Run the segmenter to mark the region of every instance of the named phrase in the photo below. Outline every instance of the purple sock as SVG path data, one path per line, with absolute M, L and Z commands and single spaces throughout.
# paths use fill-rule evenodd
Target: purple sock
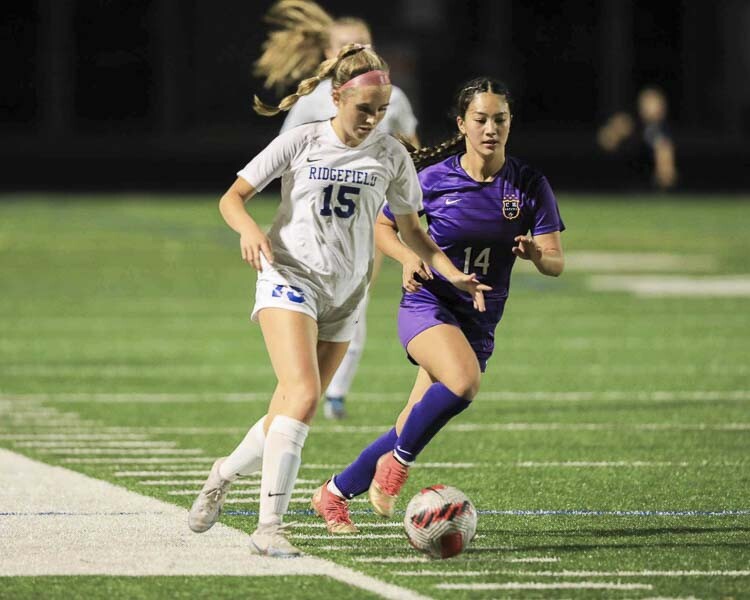
M 451 392 L 444 384 L 437 382 L 430 386 L 420 401 L 414 405 L 409 416 L 395 445 L 395 453 L 406 462 L 412 462 L 441 428 L 453 417 L 468 407 L 471 402 Z
M 339 474 L 333 477 L 334 483 L 346 498 L 350 499 L 368 490 L 376 469 L 376 463 L 381 456 L 393 450 L 398 436 L 394 428 L 378 438 L 365 448 L 355 461 L 348 466 Z

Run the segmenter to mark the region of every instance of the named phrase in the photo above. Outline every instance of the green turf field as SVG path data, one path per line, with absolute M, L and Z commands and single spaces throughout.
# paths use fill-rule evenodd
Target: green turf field
M 571 268 L 559 279 L 542 277 L 519 264 L 493 356 L 476 401 L 425 450 L 407 485 L 404 501 L 423 486 L 444 482 L 464 489 L 480 510 L 478 536 L 469 552 L 448 561 L 416 562 L 398 524 L 379 521 L 362 502 L 351 506 L 365 536 L 341 539 L 325 536 L 303 501 L 309 492 L 393 422 L 416 374 L 397 341 L 395 320 L 401 270 L 387 262 L 373 292 L 368 313 L 369 339 L 348 405 L 349 418 L 339 423 L 316 419 L 306 445 L 291 519 L 301 524 L 293 541 L 305 551 L 433 598 L 750 598 L 750 296 L 746 291 L 750 274 L 750 198 L 696 197 L 602 197 L 559 195 L 567 231 L 562 235 Z M 230 451 L 263 412 L 274 381 L 258 327 L 249 322 L 255 277 L 240 259 L 237 239 L 220 218 L 214 197 L 17 195 L 0 198 L 0 446 L 51 464 L 64 466 L 188 508 L 213 459 Z M 0 597 L 183 598 L 361 598 L 366 594 L 321 576 L 252 578 L 13 577 L 0 581 Z M 254 529 L 255 496 L 232 494 L 222 522 L 246 531 Z M 269 224 L 276 204 L 269 198 L 253 201 L 251 211 L 259 222 Z M 617 286 L 636 277 L 646 278 L 651 291 L 632 293 Z M 154 446 L 107 445 L 95 437 L 154 441 Z M 55 442 L 66 431 L 81 434 L 81 443 Z M 690 277 L 686 289 L 658 286 Z M 139 462 L 169 455 L 163 462 Z

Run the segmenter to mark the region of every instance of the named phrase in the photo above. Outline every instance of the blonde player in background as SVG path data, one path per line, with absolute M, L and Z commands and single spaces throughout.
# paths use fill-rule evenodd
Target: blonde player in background
M 283 524 L 301 461 L 301 453 L 323 386 L 327 385 L 346 352 L 373 267 L 373 225 L 386 197 L 403 240 L 428 265 L 472 296 L 478 309 L 484 310 L 483 290 L 490 290 L 473 275 L 460 272 L 421 228 L 417 213 L 422 207 L 422 195 L 415 168 L 405 148 L 395 138 L 375 129 L 385 114 L 392 91 L 386 63 L 373 50 L 361 45 L 347 45 L 335 57 L 320 64 L 314 76 L 301 82 L 294 93 L 284 98 L 276 108 L 256 100 L 255 110 L 266 117 L 291 108 L 301 96 L 311 93 L 323 80 L 331 78 L 336 114 L 332 119 L 303 125 L 281 134 L 237 174 L 238 178 L 220 199 L 220 211 L 228 225 L 240 235 L 241 257 L 258 271 L 253 319 L 259 322 L 277 382 L 267 413 L 254 424 L 237 448 L 229 456 L 216 460 L 206 482 L 189 512 L 189 527 L 197 533 L 207 531 L 216 521 L 234 478 L 261 470 L 259 525 L 250 538 L 252 553 L 290 558 L 302 554 L 287 539 L 289 524 Z M 244 204 L 276 177 L 281 177 L 281 203 L 269 232 L 264 233 L 246 210 Z M 430 278 L 429 268 L 419 265 L 419 276 Z
M 270 33 L 263 47 L 263 54 L 256 63 L 256 74 L 264 79 L 266 88 L 283 89 L 291 83 L 311 74 L 323 58 L 330 59 L 336 56 L 342 47 L 352 43 L 372 45 L 372 37 L 369 27 L 363 20 L 353 17 L 334 18 L 314 2 L 307 0 L 282 0 L 272 6 L 266 16 L 267 21 L 280 28 Z M 329 419 L 345 418 L 345 401 L 360 362 L 366 338 L 365 304 L 346 355 L 326 391 L 324 414 Z M 290 109 L 281 128 L 282 133 L 303 124 L 328 119 L 336 115 L 336 107 L 332 98 L 332 84 L 330 79 L 325 79 L 310 94 L 302 97 Z M 416 131 L 417 122 L 407 97 L 401 89 L 392 85 L 392 92 L 387 112 L 378 126 L 379 131 L 402 137 L 415 147 L 419 146 Z M 376 277 L 382 263 L 382 253 L 376 251 L 371 284 Z

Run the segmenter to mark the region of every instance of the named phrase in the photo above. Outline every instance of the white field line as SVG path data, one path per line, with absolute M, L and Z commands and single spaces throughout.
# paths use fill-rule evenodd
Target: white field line
M 628 591 L 639 590 L 650 590 L 654 587 L 649 584 L 637 584 L 584 582 L 572 583 L 568 582 L 554 583 L 544 583 L 532 582 L 528 583 L 520 582 L 512 582 L 508 583 L 492 583 L 458 584 L 445 583 L 435 585 L 436 588 L 446 590 L 471 590 L 475 591 L 482 590 L 561 590 L 582 589 L 605 590 L 624 590 Z
M 201 479 L 185 479 L 163 480 L 141 480 L 136 483 L 146 486 L 186 486 L 190 485 L 195 486 L 202 486 L 206 481 L 205 477 Z M 235 481 L 232 485 L 232 490 L 236 490 L 250 486 L 258 486 L 260 483 L 260 478 L 253 481 Z M 248 490 L 240 490 L 244 492 Z
M 641 423 L 547 423 L 540 422 L 538 423 L 500 423 L 480 424 L 466 423 L 446 426 L 445 430 L 449 431 L 464 432 L 487 431 L 601 431 L 634 430 L 685 431 L 739 431 L 750 430 L 750 423 L 732 423 L 710 424 L 703 423 L 687 424 Z
M 714 255 L 686 255 L 663 253 L 588 252 L 584 251 L 566 253 L 566 269 L 584 272 L 612 272 L 619 271 L 643 273 L 648 271 L 683 272 L 690 271 L 709 272 L 716 268 L 717 263 Z M 532 270 L 533 266 L 522 264 Z
M 144 480 L 138 482 L 144 485 L 177 485 L 198 483 L 203 484 L 208 474 L 207 470 L 165 470 L 161 471 L 115 471 L 112 476 L 119 478 L 144 477 L 185 476 L 199 476 L 203 479 L 183 480 L 164 480 L 160 481 L 152 480 Z M 260 473 L 256 476 L 248 476 L 235 480 L 232 485 L 233 489 L 260 484 Z M 310 484 L 321 483 L 321 479 L 312 479 L 298 478 L 295 483 L 302 484 Z
M 23 448 L 128 448 L 174 448 L 178 443 L 174 441 L 106 441 L 101 440 L 85 441 L 48 441 L 44 440 L 42 441 L 22 441 L 14 442 L 14 447 Z
M 396 529 L 404 527 L 402 522 L 373 522 L 371 523 L 357 523 L 357 527 L 361 529 Z M 295 523 L 294 528 L 297 529 L 325 529 L 326 524 L 322 522 L 316 522 L 314 523 Z
M 676 296 L 707 297 L 745 297 L 750 296 L 750 277 L 746 275 L 701 277 L 689 277 L 669 275 L 651 275 L 611 276 L 602 275 L 590 277 L 589 286 L 596 291 L 626 291 L 642 297 Z
M 253 488 L 249 487 L 238 489 L 233 487 L 230 492 L 231 498 L 239 499 L 243 499 L 248 496 L 252 497 L 257 496 L 260 492 L 260 487 Z M 313 494 L 318 488 L 295 488 L 293 493 L 300 494 Z M 174 492 L 189 492 L 196 495 L 200 490 L 200 485 L 193 489 L 188 489 L 174 490 Z M 169 495 L 186 495 L 181 493 L 181 494 L 168 492 Z M 143 485 L 149 485 L 148 483 L 139 482 Z M 259 482 L 254 485 L 258 486 Z
M 387 564 L 397 564 L 420 563 L 433 562 L 426 557 L 414 556 L 412 557 L 355 557 L 353 560 L 360 563 Z
M 414 556 L 412 557 L 357 557 L 353 559 L 356 562 L 381 564 L 398 564 L 421 563 L 431 563 L 435 561 L 426 557 Z M 552 563 L 559 562 L 561 558 L 555 557 L 522 557 L 518 558 L 502 557 L 497 559 L 502 562 L 517 563 Z M 422 572 L 404 571 L 400 573 L 412 575 L 421 573 Z M 399 522 L 393 526 L 402 526 Z M 438 572 L 442 575 L 444 571 Z M 482 559 L 487 561 L 487 558 Z
M 147 434 L 143 433 L 137 434 L 136 433 L 115 435 L 107 434 L 81 433 L 42 433 L 40 434 L 0 434 L 0 440 L 19 441 L 32 441 L 36 440 L 41 441 L 45 440 L 56 441 L 58 440 L 63 441 L 120 441 L 143 440 L 147 440 Z
M 406 538 L 405 534 L 378 534 L 374 533 L 368 534 L 358 533 L 360 534 L 337 534 L 334 539 L 341 540 L 351 540 L 374 539 L 400 539 L 405 540 Z M 289 536 L 294 539 L 318 539 L 331 540 L 331 534 L 325 534 L 321 535 L 313 534 L 299 534 L 293 533 Z
M 750 400 L 750 390 L 746 389 L 734 390 L 688 390 L 666 391 L 602 391 L 590 390 L 563 392 L 537 391 L 517 392 L 508 391 L 480 392 L 478 398 L 484 401 L 515 402 L 585 402 L 601 400 L 608 401 L 668 402 L 677 401 L 734 401 L 741 402 Z M 179 393 L 62 393 L 58 394 L 24 394 L 0 396 L 2 398 L 15 401 L 15 406 L 29 401 L 46 402 L 123 403 L 229 403 L 268 402 L 270 395 L 266 393 L 221 393 L 213 394 Z M 355 391 L 350 394 L 353 401 L 362 402 L 405 401 L 405 395 L 400 392 L 384 393 Z M 204 430 L 195 428 L 196 434 Z M 164 428 L 168 431 L 172 428 Z
M 425 596 L 325 560 L 308 556 L 287 560 L 253 556 L 248 551 L 248 534 L 217 523 L 207 535 L 195 535 L 186 528 L 186 511 L 174 505 L 140 495 L 68 470 L 43 464 L 12 452 L 0 449 L 0 504 L 5 512 L 0 517 L 0 573 L 7 576 L 86 575 L 130 576 L 282 576 L 326 576 L 389 600 L 428 600 Z M 91 498 L 96 498 L 96 513 L 91 512 Z M 44 541 L 55 539 L 54 545 Z
M 415 463 L 412 468 L 445 469 L 472 469 L 498 467 L 539 468 L 550 467 L 575 468 L 587 467 L 592 468 L 621 468 L 682 467 L 731 467 L 746 466 L 748 462 L 738 461 L 725 461 L 721 462 L 699 461 L 690 463 L 682 461 L 628 461 L 619 460 L 615 461 L 527 461 L 505 462 L 435 462 Z M 307 464 L 303 463 L 300 468 L 314 470 L 339 470 L 345 468 L 346 464 Z
M 660 468 L 664 467 L 675 468 L 702 467 L 711 468 L 747 466 L 747 463 L 740 461 L 711 462 L 701 461 L 689 463 L 682 461 L 675 462 L 667 461 L 618 461 L 539 461 L 497 462 L 454 463 L 444 462 L 415 463 L 414 468 L 459 469 L 498 467 L 539 468 Z M 193 463 L 200 463 L 210 467 L 213 461 L 212 457 L 158 458 L 100 458 L 66 458 L 61 461 L 66 464 L 135 465 L 158 465 L 162 467 L 174 465 L 175 471 L 116 471 L 115 477 L 132 477 L 182 475 L 201 475 L 208 472 L 204 470 L 197 471 L 179 470 Z M 346 464 L 307 464 L 303 463 L 300 470 L 327 470 L 336 471 L 344 468 Z M 309 480 L 297 479 L 301 483 L 314 483 L 318 480 Z
M 166 464 L 174 464 L 179 467 L 188 466 L 195 466 L 191 463 L 200 463 L 210 467 L 216 459 L 208 456 L 192 457 L 186 456 L 178 458 L 173 457 L 151 458 L 127 458 L 123 457 L 101 458 L 92 458 L 88 457 L 78 458 L 64 458 L 61 462 L 67 464 L 90 464 L 133 465 L 153 464 L 162 466 Z
M 239 505 L 258 504 L 259 500 L 257 494 L 259 494 L 259 489 L 257 490 L 248 490 L 243 493 L 232 493 L 224 503 L 228 505 Z M 195 496 L 200 490 L 196 488 L 191 490 L 170 490 L 165 493 L 169 496 Z M 292 497 L 289 503 L 298 504 L 309 504 L 311 500 L 310 496 L 304 496 Z M 355 498 L 348 501 L 351 503 L 360 503 L 364 504 L 369 503 L 369 499 L 365 498 Z M 297 493 L 303 493 L 312 494 L 317 488 L 308 490 L 293 490 Z M 248 494 L 246 498 L 244 494 Z
M 675 462 L 667 461 L 520 461 L 515 463 L 505 463 L 520 468 L 547 468 L 551 467 L 560 468 L 614 468 L 618 467 L 631 468 L 665 467 L 716 466 L 705 461 L 701 463 Z M 734 463 L 726 466 L 738 466 Z
M 258 504 L 260 499 L 251 497 L 243 498 L 239 498 L 235 497 L 233 498 L 228 498 L 224 503 L 228 505 L 239 505 Z M 309 506 L 312 498 L 309 496 L 293 497 L 290 499 L 290 503 L 295 504 L 304 504 Z M 349 501 L 349 503 L 354 503 L 369 504 L 369 500 L 366 498 L 355 498 Z M 188 495 L 186 494 L 179 494 L 168 491 L 168 495 Z M 193 495 L 197 492 L 193 491 Z
M 228 364 L 204 365 L 199 368 L 195 365 L 187 365 L 179 368 L 154 366 L 113 365 L 98 367 L 95 371 L 77 366 L 68 366 L 62 367 L 30 363 L 6 367 L 4 371 L 5 376 L 28 377 L 34 378 L 95 375 L 99 379 L 108 377 L 129 378 L 146 378 L 158 379 L 167 374 L 171 376 L 179 375 L 184 379 L 216 378 L 232 373 L 273 377 L 273 372 L 270 366 L 266 367 L 250 368 L 244 363 L 234 365 Z M 629 364 L 623 363 L 602 365 L 593 363 L 576 366 L 579 374 L 616 374 L 620 375 L 635 374 L 679 374 L 738 375 L 750 372 L 750 366 L 739 364 L 722 364 L 704 363 L 698 364 L 657 362 L 648 364 Z M 405 367 L 390 370 L 389 378 L 411 382 L 414 376 L 411 370 Z M 369 374 L 380 375 L 387 365 L 369 364 L 359 367 L 360 374 L 365 377 Z M 515 373 L 533 375 L 537 369 L 537 365 L 520 363 L 512 365 Z M 566 372 L 569 366 L 552 364 L 547 366 L 547 370 L 553 372 Z M 203 402 L 209 403 L 215 401 L 208 396 Z M 268 402 L 271 394 L 265 394 L 264 401 Z M 404 400 L 404 393 L 399 396 Z
M 427 462 L 423 463 L 415 463 L 414 468 L 420 468 L 461 469 L 472 468 L 484 465 L 491 465 L 495 463 L 476 463 L 458 462 L 454 463 L 450 462 Z M 310 463 L 308 464 L 302 463 L 299 469 L 320 470 L 340 470 L 346 467 L 346 464 L 332 464 Z
M 553 563 L 560 562 L 560 557 L 519 557 L 517 558 L 507 558 L 501 559 L 506 562 L 515 563 Z
M 131 455 L 135 456 L 140 455 L 170 455 L 174 456 L 187 455 L 201 455 L 204 451 L 200 449 L 153 448 L 143 449 L 97 448 L 62 448 L 58 449 L 38 449 L 37 453 L 59 455 Z
M 531 571 L 493 570 L 463 571 L 437 570 L 404 570 L 391 573 L 398 576 L 415 577 L 425 576 L 432 577 L 472 577 L 495 576 L 532 577 L 541 577 L 560 578 L 564 577 L 577 578 L 600 577 L 728 577 L 732 578 L 741 577 L 750 577 L 750 571 L 745 570 L 733 571 L 712 570 L 708 571 L 695 570 L 657 571 L 646 570 L 640 571 Z
M 116 471 L 113 473 L 114 477 L 122 478 L 137 477 L 162 476 L 207 476 L 208 472 L 205 470 L 156 470 L 152 471 L 145 470 L 141 471 Z
M 44 414 L 36 413 L 14 413 L 6 416 L 8 419 L 16 424 L 22 424 L 36 426 L 51 426 L 58 427 L 64 424 L 81 424 L 82 422 L 80 415 L 69 413 L 62 413 L 52 414 L 48 416 Z
M 706 423 L 615 423 L 608 422 L 590 423 L 533 422 L 518 422 L 514 423 L 463 423 L 446 426 L 445 430 L 463 433 L 470 432 L 485 431 L 489 432 L 500 431 L 512 432 L 517 431 L 628 431 L 634 430 L 655 431 L 745 431 L 750 430 L 750 422 Z M 129 432 L 147 433 L 152 435 L 171 434 L 177 435 L 226 433 L 231 434 L 240 434 L 247 431 L 243 428 L 229 428 L 225 429 L 205 428 L 130 428 Z M 371 425 L 359 426 L 351 425 L 323 426 L 310 430 L 313 435 L 344 434 L 366 434 L 381 433 L 391 428 L 392 424 L 385 423 L 381 425 Z

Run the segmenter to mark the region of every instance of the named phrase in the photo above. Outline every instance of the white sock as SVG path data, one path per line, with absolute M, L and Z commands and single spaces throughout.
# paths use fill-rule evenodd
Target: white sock
M 270 524 L 280 524 L 289 504 L 301 461 L 301 452 L 310 427 L 302 422 L 287 416 L 276 415 L 268 431 L 263 452 L 263 462 L 260 495 L 259 523 L 263 525 Z
M 348 394 L 359 364 L 363 352 L 366 339 L 366 303 L 361 306 L 360 311 L 359 320 L 356 325 L 353 337 L 349 345 L 346 353 L 332 379 L 325 393 L 326 397 L 344 397 Z
M 398 453 L 394 451 L 392 453 L 394 457 L 397 461 L 398 462 L 405 466 L 409 467 L 413 465 L 415 461 L 407 461 L 402 458 Z
M 332 477 L 331 479 L 328 483 L 327 487 L 328 491 L 337 496 L 343 499 L 346 499 L 344 495 L 337 487 L 334 482 L 334 480 Z
M 260 471 L 262 467 L 263 451 L 266 436 L 263 429 L 265 418 L 265 414 L 260 420 L 255 423 L 237 447 L 225 460 L 220 466 L 219 473 L 222 478 L 233 481 L 240 475 L 248 475 Z

